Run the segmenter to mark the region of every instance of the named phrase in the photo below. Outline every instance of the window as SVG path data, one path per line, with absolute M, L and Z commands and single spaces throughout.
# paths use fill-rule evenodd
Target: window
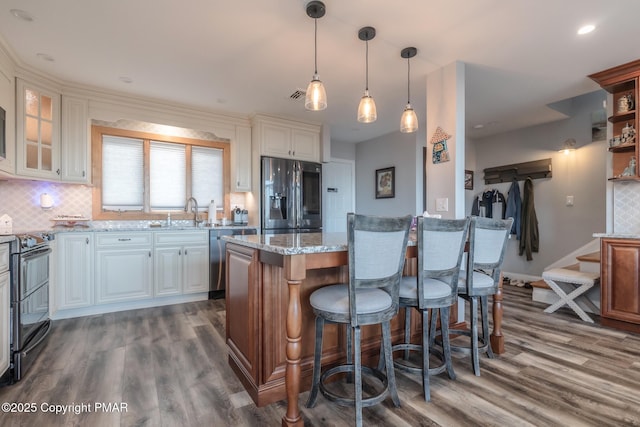
M 169 211 L 175 219 L 192 219 L 194 214 L 184 212 L 186 200 L 193 196 L 197 201 L 201 212 L 206 211 L 211 200 L 216 200 L 216 205 L 222 205 L 228 212 L 229 174 L 229 143 L 199 140 L 180 137 L 159 135 L 127 130 L 92 126 L 92 154 L 94 174 L 93 207 L 93 219 L 163 219 Z

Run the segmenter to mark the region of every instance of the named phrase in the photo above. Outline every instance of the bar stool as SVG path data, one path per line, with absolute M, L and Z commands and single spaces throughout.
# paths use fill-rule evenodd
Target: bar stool
M 507 241 L 514 218 L 504 220 L 481 217 L 472 217 L 470 222 L 469 241 L 466 270 L 459 279 L 458 296 L 469 302 L 470 310 L 470 330 L 456 330 L 455 333 L 472 337 L 470 347 L 451 345 L 453 351 L 460 351 L 471 355 L 473 372 L 476 376 L 480 376 L 479 357 L 480 352 L 486 353 L 489 358 L 494 358 L 490 345 L 488 326 L 488 297 L 496 293 L 498 288 Z M 478 302 L 480 303 L 482 326 L 482 337 L 478 336 L 477 318 Z
M 403 277 L 400 286 L 399 299 L 400 307 L 405 307 L 405 342 L 393 346 L 392 352 L 405 350 L 405 358 L 394 358 L 394 366 L 402 370 L 422 374 L 425 400 L 430 401 L 429 376 L 441 373 L 446 370 L 450 379 L 455 379 L 455 374 L 453 369 L 449 339 L 449 316 L 450 308 L 457 300 L 458 281 L 470 219 L 452 220 L 419 217 L 417 225 L 418 261 L 416 277 L 408 276 Z M 419 310 L 422 316 L 422 344 L 411 344 L 410 339 L 411 311 L 414 307 Z M 433 347 L 438 312 L 440 317 L 442 340 L 442 352 Z M 422 355 L 422 367 L 412 365 L 408 360 L 408 351 L 420 351 Z M 435 367 L 429 367 L 430 352 L 440 356 L 442 364 Z M 431 312 L 431 333 L 429 333 L 429 308 Z
M 313 378 L 312 387 L 306 406 L 310 408 L 316 405 L 318 390 L 329 400 L 344 406 L 355 406 L 356 426 L 362 426 L 362 408 L 374 405 L 381 402 L 390 395 L 395 406 L 401 406 L 397 392 L 391 354 L 390 320 L 398 313 L 399 288 L 412 216 L 390 218 L 360 215 L 349 213 L 347 217 L 349 283 L 322 287 L 311 294 L 310 303 L 316 316 L 316 325 Z M 347 328 L 347 363 L 328 369 L 321 376 L 321 362 L 324 322 L 345 324 Z M 361 365 L 361 325 L 382 324 L 383 347 L 386 358 L 386 375 L 377 369 Z M 339 373 L 347 373 L 348 377 L 354 376 L 355 398 L 337 395 L 326 388 L 325 384 L 330 377 Z M 376 377 L 385 387 L 380 393 L 363 399 L 362 374 Z M 351 353 L 351 336 L 353 332 L 353 364 Z

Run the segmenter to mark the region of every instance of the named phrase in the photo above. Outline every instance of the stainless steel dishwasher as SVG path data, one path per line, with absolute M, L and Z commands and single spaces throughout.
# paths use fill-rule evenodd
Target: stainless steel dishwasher
M 226 242 L 222 240 L 222 236 L 229 235 L 253 235 L 257 233 L 257 228 L 251 228 L 215 229 L 213 227 L 210 231 L 210 242 L 209 246 L 210 258 L 210 280 L 209 299 L 217 299 L 225 297 L 226 277 L 226 272 L 225 268 L 226 258 L 225 252 L 226 246 Z

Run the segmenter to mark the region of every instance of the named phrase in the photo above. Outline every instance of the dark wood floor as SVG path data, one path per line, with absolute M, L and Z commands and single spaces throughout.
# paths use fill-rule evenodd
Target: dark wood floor
M 57 321 L 44 351 L 24 380 L 18 384 L 0 389 L 0 402 L 36 403 L 36 413 L 0 413 L 0 426 L 279 426 L 286 404 L 282 402 L 257 409 L 228 366 L 224 338 L 224 301 L 218 300 Z M 566 310 L 551 314 L 542 313 L 543 305 L 531 302 L 530 290 L 508 286 L 505 290 L 504 330 L 506 337 L 506 353 L 494 360 L 481 359 L 481 377 L 473 376 L 467 359 L 455 359 L 456 381 L 450 381 L 443 375 L 432 377 L 432 402 L 423 401 L 420 381 L 417 376 L 397 372 L 402 406 L 395 409 L 389 399 L 376 407 L 364 409 L 364 424 L 370 426 L 527 426 L 605 426 L 640 425 L 640 336 L 586 324 Z M 308 393 L 302 393 L 301 403 L 306 426 L 347 426 L 353 424 L 353 409 L 333 406 L 322 398 L 314 409 L 303 408 Z M 96 412 L 95 402 L 125 403 L 128 410 L 121 412 Z M 80 413 L 52 414 L 43 412 L 41 407 L 54 404 L 68 405 Z

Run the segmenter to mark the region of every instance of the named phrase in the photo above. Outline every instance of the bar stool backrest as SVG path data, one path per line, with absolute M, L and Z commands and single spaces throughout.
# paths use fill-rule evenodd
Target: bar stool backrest
M 412 216 L 408 215 L 403 217 L 381 217 L 348 213 L 347 218 L 348 249 L 349 259 L 349 291 L 351 322 L 354 327 L 363 322 L 369 323 L 373 320 L 381 321 L 389 316 L 393 317 L 398 312 L 399 284 L 402 273 Z M 356 309 L 358 304 L 356 290 L 364 288 L 379 288 L 388 293 L 392 301 L 392 308 L 381 315 L 377 313 L 373 315 L 361 314 L 357 316 Z M 376 319 L 369 319 L 372 315 Z
M 475 270 L 481 270 L 493 278 L 494 284 L 493 288 L 482 288 L 482 294 L 494 294 L 497 289 L 505 252 L 507 239 L 508 239 L 513 221 L 513 217 L 504 220 L 473 216 L 470 223 L 469 242 L 468 264 L 466 273 L 467 277 L 467 294 L 472 296 L 477 292 L 473 285 L 473 276 L 472 272 Z
M 446 305 L 452 305 L 457 298 L 458 279 L 462 263 L 463 255 L 468 233 L 470 218 L 456 220 L 419 217 L 417 226 L 418 238 L 418 303 L 420 309 L 428 308 L 424 299 L 424 280 L 428 278 L 437 279 L 452 287 L 450 295 L 431 302 Z

